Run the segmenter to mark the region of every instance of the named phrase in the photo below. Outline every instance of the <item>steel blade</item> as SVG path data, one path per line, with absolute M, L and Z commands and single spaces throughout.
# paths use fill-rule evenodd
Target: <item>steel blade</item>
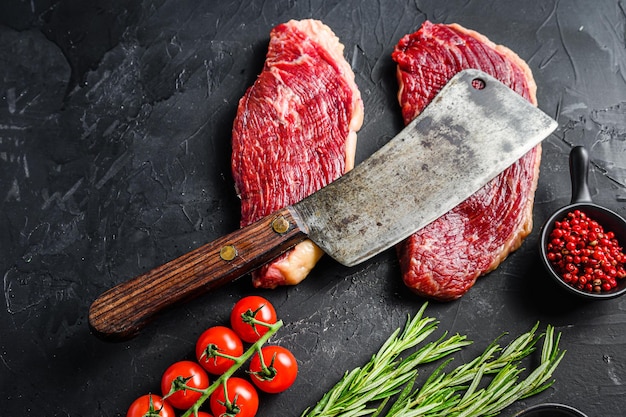
M 317 245 L 337 261 L 347 266 L 355 265 L 389 248 L 444 214 L 477 191 L 547 137 L 558 126 L 555 121 L 496 79 L 478 70 L 466 70 L 456 74 L 419 116 L 387 144 L 347 174 L 293 206 L 300 226 Z

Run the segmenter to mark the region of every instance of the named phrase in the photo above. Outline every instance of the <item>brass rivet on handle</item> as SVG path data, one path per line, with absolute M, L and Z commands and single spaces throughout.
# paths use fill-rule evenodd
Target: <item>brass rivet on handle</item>
M 234 259 L 238 254 L 236 248 L 232 245 L 226 245 L 222 247 L 220 251 L 220 258 L 226 261 L 230 261 Z
M 280 234 L 284 233 L 288 231 L 290 226 L 289 222 L 286 220 L 284 216 L 280 216 L 278 217 L 272 221 L 272 228 L 275 232 Z

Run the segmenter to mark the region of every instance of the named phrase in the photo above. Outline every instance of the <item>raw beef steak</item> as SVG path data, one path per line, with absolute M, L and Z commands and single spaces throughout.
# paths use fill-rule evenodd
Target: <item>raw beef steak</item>
M 397 250 L 404 283 L 415 292 L 428 298 L 445 301 L 459 298 L 471 288 L 478 277 L 495 269 L 508 255 L 519 247 L 532 228 L 532 211 L 542 149 L 538 146 L 468 199 L 397 246 Z M 536 105 L 536 86 L 528 65 L 512 51 L 503 46 L 495 44 L 484 36 L 455 24 L 436 24 L 426 21 L 417 32 L 404 36 L 395 47 L 392 57 L 397 64 L 399 87 L 398 97 L 405 123 L 409 122 L 421 112 L 447 82 L 459 71 L 470 68 L 479 69 L 493 76 Z
M 356 133 L 363 123 L 363 103 L 351 69 L 343 55 L 343 46 L 330 28 L 316 20 L 291 21 L 273 28 L 263 70 L 255 82 L 240 100 L 232 136 L 232 171 L 241 201 L 241 226 L 245 226 L 278 209 L 296 202 L 333 181 L 353 167 L 356 147 Z M 253 283 L 255 287 L 273 288 L 279 285 L 296 284 L 304 279 L 322 255 L 322 251 L 308 239 L 283 256 L 253 273 Z

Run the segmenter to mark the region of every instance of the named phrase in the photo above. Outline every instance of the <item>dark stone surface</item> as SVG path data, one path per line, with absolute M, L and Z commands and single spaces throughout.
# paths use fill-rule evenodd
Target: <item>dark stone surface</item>
M 318 18 L 331 27 L 345 45 L 345 56 L 352 65 L 365 102 L 365 123 L 359 134 L 357 161 L 361 161 L 398 132 L 402 124 L 396 98 L 397 84 L 390 52 L 402 35 L 416 30 L 425 19 L 446 23 L 457 22 L 511 48 L 530 64 L 538 86 L 539 107 L 558 120 L 560 128 L 545 141 L 535 212 L 535 228 L 521 248 L 457 302 L 428 304 L 427 314 L 440 320 L 440 332 L 462 333 L 476 342 L 456 359 L 468 360 L 504 331 L 516 336 L 537 322 L 554 324 L 563 334 L 561 344 L 568 352 L 556 375 L 556 384 L 543 394 L 512 405 L 504 415 L 541 401 L 563 402 L 598 416 L 620 416 L 626 392 L 626 298 L 596 303 L 567 298 L 548 282 L 536 249 L 540 224 L 556 209 L 570 201 L 567 156 L 572 145 L 587 145 L 591 155 L 590 187 L 595 202 L 626 214 L 626 85 L 625 4 L 621 1 L 406 1 L 396 0 L 203 2 L 193 1 L 4 1 L 0 4 L 0 269 L 4 300 L 0 313 L 0 414 L 8 416 L 32 415 L 121 416 L 135 397 L 158 389 L 159 376 L 171 362 L 192 356 L 196 337 L 208 326 L 226 323 L 231 304 L 246 294 L 259 293 L 273 301 L 285 324 L 274 341 L 294 349 L 302 371 L 293 389 L 278 396 L 264 397 L 259 416 L 295 416 L 314 403 L 347 370 L 365 363 L 386 337 L 425 302 L 403 288 L 394 254 L 388 251 L 355 268 L 345 268 L 326 258 L 300 286 L 255 292 L 248 277 L 165 313 L 136 338 L 124 343 L 104 343 L 89 333 L 87 314 L 90 303 L 104 290 L 237 228 L 239 209 L 230 172 L 230 131 L 238 100 L 261 69 L 271 27 L 292 18 Z

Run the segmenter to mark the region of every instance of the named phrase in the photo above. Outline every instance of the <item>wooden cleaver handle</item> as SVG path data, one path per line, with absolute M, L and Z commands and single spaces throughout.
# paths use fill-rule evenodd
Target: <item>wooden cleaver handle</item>
M 135 336 L 153 316 L 165 308 L 206 292 L 218 286 L 232 281 L 272 260 L 306 238 L 304 231 L 298 226 L 295 214 L 288 206 L 248 226 L 200 247 L 165 264 L 112 288 L 105 292 L 91 304 L 89 315 L 89 324 L 94 333 L 101 338 L 112 340 L 123 340 Z

